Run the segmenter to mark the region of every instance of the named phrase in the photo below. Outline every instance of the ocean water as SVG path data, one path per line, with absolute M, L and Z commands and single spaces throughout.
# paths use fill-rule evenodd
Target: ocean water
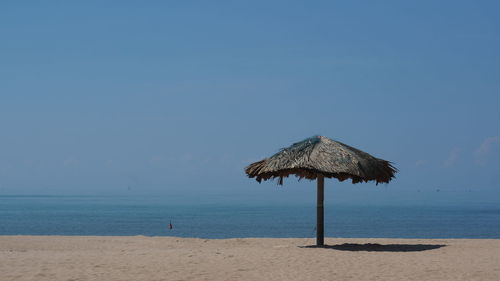
M 315 225 L 316 207 L 314 203 L 252 203 L 248 204 L 225 202 L 194 204 L 183 203 L 156 197 L 109 197 L 67 196 L 0 196 L 0 235 L 133 235 L 214 238 L 258 237 L 315 237 Z M 330 204 L 326 203 L 325 208 L 325 235 L 329 237 L 341 237 L 362 238 L 375 237 L 398 238 L 500 238 L 500 206 L 496 204 L 436 205 L 414 206 L 406 204 L 396 205 Z M 170 221 L 174 227 L 171 231 L 168 227 Z

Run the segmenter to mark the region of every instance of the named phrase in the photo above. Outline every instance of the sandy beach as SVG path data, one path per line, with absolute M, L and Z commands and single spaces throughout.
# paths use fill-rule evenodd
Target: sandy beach
M 273 238 L 217 239 L 206 239 L 134 236 L 130 237 L 80 236 L 0 236 L 0 280 L 189 280 L 470 280 L 500 280 L 500 239 L 342 239 L 327 238 L 325 242 L 329 246 L 325 248 L 307 247 L 314 244 L 314 239 L 277 239 Z

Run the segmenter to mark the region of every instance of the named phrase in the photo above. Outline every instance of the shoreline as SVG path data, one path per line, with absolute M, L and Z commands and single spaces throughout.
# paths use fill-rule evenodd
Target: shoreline
M 157 235 L 145 235 L 141 234 L 137 235 L 90 235 L 44 234 L 0 234 L 0 239 L 3 237 L 56 237 L 79 238 L 90 237 L 113 238 L 132 238 L 136 237 L 141 238 L 165 238 L 188 239 L 213 240 L 249 239 L 274 239 L 281 240 L 279 239 L 310 240 L 315 244 L 316 238 L 314 237 L 230 237 L 218 238 L 192 237 L 177 236 Z M 500 241 L 500 237 L 496 238 L 483 238 L 479 237 L 469 238 L 456 238 L 450 237 L 444 238 L 440 237 L 434 238 L 416 238 L 394 237 L 325 237 L 325 239 L 332 240 L 403 240 L 430 240 L 434 241 L 443 240 L 491 240 L 495 241 L 496 240 Z
M 218 239 L 186 238 L 167 236 L 48 236 L 2 235 L 0 239 L 0 264 L 1 280 L 500 280 L 500 239 L 404 239 L 382 238 L 325 238 L 326 247 L 315 248 L 315 238 L 230 238 Z

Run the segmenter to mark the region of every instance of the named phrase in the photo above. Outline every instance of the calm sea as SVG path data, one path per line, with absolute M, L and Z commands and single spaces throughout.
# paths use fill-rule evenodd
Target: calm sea
M 166 201 L 161 198 L 147 197 L 89 197 L 49 196 L 0 196 L 0 235 L 133 235 L 214 238 L 255 237 L 315 237 L 315 204 L 274 204 L 266 203 L 258 204 L 224 203 L 184 204 Z M 401 238 L 500 238 L 500 206 L 496 204 L 469 204 L 465 206 L 448 206 L 374 205 L 368 206 L 343 203 L 325 206 L 325 235 L 332 237 L 357 237 L 361 238 L 374 237 Z M 174 227 L 171 231 L 168 227 L 170 221 Z

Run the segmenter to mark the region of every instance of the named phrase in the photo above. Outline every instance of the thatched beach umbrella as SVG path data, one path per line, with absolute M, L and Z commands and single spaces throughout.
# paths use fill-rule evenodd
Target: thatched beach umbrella
M 397 171 L 391 164 L 391 162 L 374 157 L 362 151 L 337 141 L 321 136 L 315 136 L 304 140 L 282 150 L 270 157 L 249 165 L 245 170 L 246 174 L 251 178 L 255 178 L 259 183 L 263 180 L 278 178 L 278 184 L 283 184 L 283 178 L 293 174 L 299 177 L 317 181 L 317 245 L 320 246 L 324 245 L 324 210 L 323 204 L 324 198 L 324 177 L 331 178 L 337 178 L 340 182 L 350 178 L 353 183 L 373 181 L 377 183 L 388 183 L 394 176 Z

